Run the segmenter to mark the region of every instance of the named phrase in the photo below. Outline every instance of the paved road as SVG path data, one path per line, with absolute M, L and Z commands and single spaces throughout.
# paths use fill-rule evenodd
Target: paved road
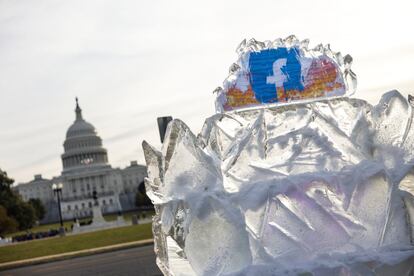
M 8 276 L 33 275 L 55 275 L 59 276 L 84 275 L 101 275 L 105 276 L 114 275 L 136 275 L 149 276 L 162 275 L 155 262 L 155 255 L 153 249 L 153 245 L 146 246 L 106 253 L 60 261 L 37 265 L 29 266 L 21 268 L 3 271 L 0 271 L 0 275 Z

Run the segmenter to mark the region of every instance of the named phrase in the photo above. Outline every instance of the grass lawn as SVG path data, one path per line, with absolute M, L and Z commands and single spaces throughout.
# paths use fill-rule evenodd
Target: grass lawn
M 122 243 L 135 241 L 152 238 L 151 225 L 150 223 L 147 224 L 135 225 L 81 234 L 37 240 L 9 245 L 0 247 L 0 263 L 20 260 L 44 256 L 94 248 Z
M 61 224 L 57 223 L 52 223 L 54 224 L 49 224 L 39 225 L 32 228 L 28 230 L 7 234 L 6 237 L 11 237 L 24 234 L 28 232 L 34 232 L 32 233 L 48 231 L 51 229 L 59 229 Z M 131 221 L 132 216 L 135 214 L 141 214 L 139 215 L 145 214 L 147 218 L 148 217 L 152 217 L 154 215 L 154 211 L 151 210 L 147 211 L 143 211 L 135 212 L 137 211 L 131 212 L 127 212 L 123 213 L 123 217 L 126 222 Z M 117 214 L 111 214 L 109 215 L 104 215 L 105 220 L 108 221 L 113 221 L 117 219 Z M 72 220 L 68 221 L 63 221 L 64 226 L 69 232 L 71 231 L 71 227 L 74 222 Z M 80 219 L 80 222 L 89 220 L 92 218 L 83 218 L 85 219 Z
M 147 211 L 142 211 L 136 212 L 138 211 L 132 212 L 127 212 L 123 213 L 123 217 L 125 221 L 131 221 L 134 214 L 138 214 L 142 216 L 144 213 L 147 218 L 150 217 L 154 216 L 155 212 L 153 210 L 149 210 Z M 117 214 L 111 214 L 109 215 L 104 215 L 105 220 L 108 221 L 113 221 L 117 219 Z

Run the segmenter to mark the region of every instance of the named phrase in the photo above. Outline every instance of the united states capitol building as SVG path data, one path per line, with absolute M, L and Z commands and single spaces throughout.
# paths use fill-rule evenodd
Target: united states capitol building
M 58 220 L 58 211 L 57 200 L 52 189 L 52 184 L 63 183 L 61 203 L 62 215 L 63 219 L 81 218 L 92 214 L 93 199 L 92 195 L 95 190 L 98 196 L 98 200 L 104 214 L 135 209 L 135 196 L 138 189 L 143 190 L 146 173 L 146 166 L 138 165 L 135 160 L 127 167 L 123 169 L 117 168 L 112 168 L 108 161 L 107 151 L 103 146 L 102 141 L 93 125 L 84 120 L 81 109 L 76 98 L 76 119 L 66 132 L 66 138 L 63 144 L 64 152 L 61 156 L 63 168 L 61 175 L 48 179 L 43 178 L 40 174 L 36 175 L 32 181 L 18 184 L 15 188 L 24 199 L 37 198 L 43 202 L 47 211 L 44 222 L 54 221 Z

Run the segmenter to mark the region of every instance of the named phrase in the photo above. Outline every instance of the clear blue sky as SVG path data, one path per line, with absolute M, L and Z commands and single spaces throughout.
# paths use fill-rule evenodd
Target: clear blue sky
M 413 6 L 410 1 L 232 1 L 126 1 L 82 0 L 63 1 L 0 0 L 0 168 L 7 171 L 17 182 L 28 181 L 38 172 L 49 178 L 61 172 L 60 156 L 66 131 L 74 119 L 75 96 L 79 97 L 85 119 L 95 125 L 109 153 L 112 166 L 126 166 L 131 159 L 143 162 L 141 141 L 145 139 L 159 147 L 156 116 L 169 115 L 182 119 L 197 133 L 206 118 L 214 113 L 213 91 L 227 76 L 228 68 L 236 59 L 235 48 L 244 37 L 264 40 L 296 34 L 300 39 L 309 38 L 312 45 L 330 43 L 333 50 L 354 56 L 354 71 L 358 74 L 359 88 L 355 96 L 376 103 L 382 93 L 395 88 L 406 94 L 413 90 L 414 38 L 411 30 L 414 25 Z

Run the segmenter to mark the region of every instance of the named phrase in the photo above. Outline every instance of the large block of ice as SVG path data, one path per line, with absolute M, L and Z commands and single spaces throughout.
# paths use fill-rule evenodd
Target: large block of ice
M 346 98 L 299 104 L 283 107 L 241 111 L 230 114 L 218 114 L 208 118 L 202 131 L 197 137 L 179 120 L 171 121 L 162 150 L 158 151 L 144 142 L 144 151 L 149 170 L 146 182 L 147 193 L 157 206 L 153 226 L 158 263 L 166 275 L 210 275 L 291 273 L 311 272 L 316 275 L 327 275 L 347 270 L 351 273 L 380 274 L 384 271 L 400 269 L 412 272 L 413 268 L 407 260 L 413 256 L 414 206 L 414 170 L 410 162 L 413 152 L 408 137 L 411 132 L 411 105 L 397 92 L 386 93 L 379 105 L 373 107 L 364 101 Z M 409 118 L 395 122 L 394 113 Z M 388 133 L 384 124 L 400 124 L 389 127 Z
M 408 101 L 396 90 L 385 94 L 377 105 L 373 106 L 362 100 L 343 97 L 298 103 L 297 90 L 306 90 L 312 99 L 331 94 L 343 95 L 341 88 L 354 90 L 356 79 L 350 68 L 350 57 L 343 58 L 326 47 L 319 47 L 311 53 L 292 36 L 284 41 L 262 43 L 251 41 L 239 46 L 240 60 L 232 68 L 223 90 L 218 91 L 218 107 L 233 111 L 214 115 L 207 119 L 198 137 L 180 120 L 170 121 L 162 147 L 159 151 L 144 141 L 143 146 L 148 172 L 145 182 L 146 192 L 155 205 L 156 214 L 153 219 L 154 244 L 158 265 L 165 275 L 295 275 L 306 273 L 313 275 L 412 275 L 414 271 L 414 153 L 413 100 Z M 281 84 L 266 95 L 268 86 L 255 79 L 261 66 L 268 67 L 269 57 L 272 62 L 270 69 L 283 69 L 285 73 L 273 76 L 269 81 Z M 267 104 L 251 109 L 238 109 L 258 102 Z M 294 104 L 280 105 L 268 104 L 292 99 Z M 315 79 L 308 75 L 310 69 L 315 69 Z M 236 88 L 244 91 L 242 97 L 237 97 Z M 326 60 L 327 56 L 334 61 L 333 68 Z M 318 82 L 318 86 L 305 88 Z

